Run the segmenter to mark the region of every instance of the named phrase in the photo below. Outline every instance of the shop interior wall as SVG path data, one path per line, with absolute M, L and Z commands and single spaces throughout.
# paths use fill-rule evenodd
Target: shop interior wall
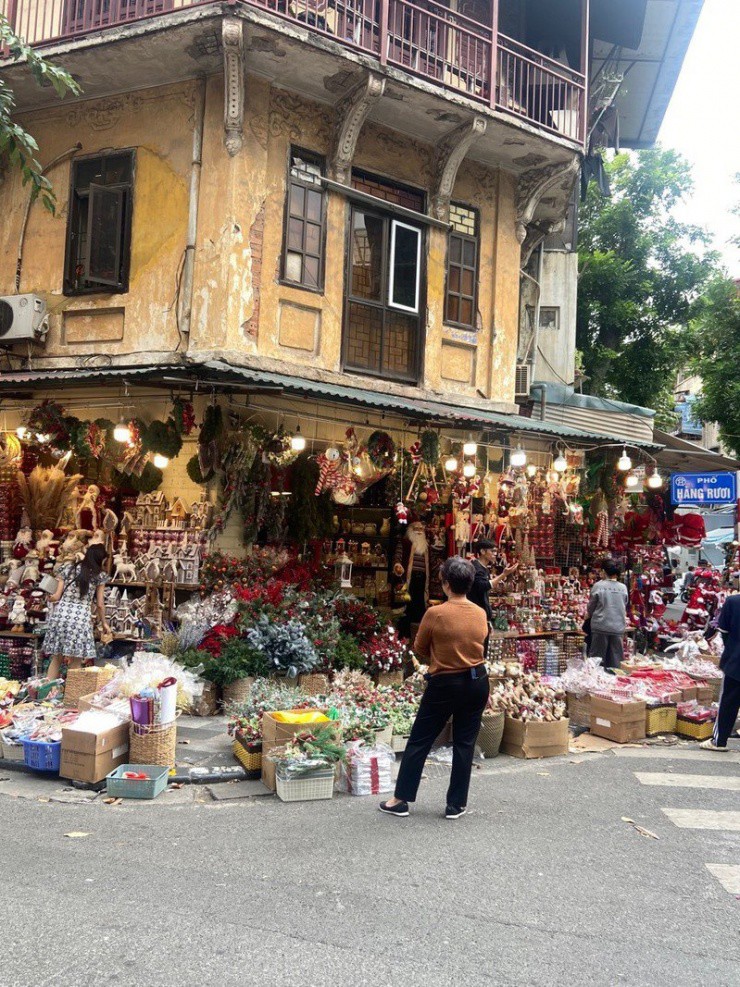
M 135 148 L 135 163 L 129 292 L 123 294 L 103 292 L 66 298 L 62 293 L 71 167 L 70 157 L 61 162 L 48 173 L 57 197 L 56 215 L 50 215 L 38 201 L 31 209 L 25 238 L 20 293 L 33 292 L 45 298 L 51 315 L 50 329 L 44 348 L 36 353 L 42 359 L 66 357 L 71 364 L 75 357 L 97 354 L 130 358 L 135 362 L 146 358 L 144 354 L 162 354 L 175 350 L 179 340 L 173 304 L 175 279 L 185 245 L 195 83 L 188 83 L 123 94 L 109 99 L 59 103 L 19 118 L 41 146 L 41 160 L 48 163 L 80 141 L 79 157 L 116 149 Z M 0 187 L 3 220 L 0 226 L 0 294 L 14 294 L 18 243 L 29 192 L 15 169 L 10 169 Z

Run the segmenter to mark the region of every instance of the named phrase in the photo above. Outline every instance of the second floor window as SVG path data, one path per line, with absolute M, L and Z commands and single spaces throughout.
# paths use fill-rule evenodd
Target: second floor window
M 477 326 L 477 295 L 479 240 L 479 220 L 477 211 L 469 207 L 452 204 L 450 210 L 451 229 L 448 235 L 447 278 L 445 304 L 445 322 L 474 330 Z
M 105 293 L 122 293 L 128 291 L 133 181 L 134 151 L 122 151 L 91 158 L 74 159 L 72 169 L 65 265 L 64 294 Z
M 324 288 L 325 195 L 320 180 L 323 173 L 323 160 L 317 156 L 297 149 L 291 149 L 286 208 L 282 280 L 317 292 Z

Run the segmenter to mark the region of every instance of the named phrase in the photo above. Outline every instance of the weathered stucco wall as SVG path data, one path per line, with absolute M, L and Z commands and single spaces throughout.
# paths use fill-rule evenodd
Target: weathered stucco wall
M 232 158 L 223 147 L 223 78 L 208 78 L 191 333 L 186 345 L 192 353 L 217 352 L 238 360 L 256 360 L 336 374 L 341 372 L 341 357 L 347 200 L 332 192 L 328 197 L 324 292 L 319 293 L 279 284 L 289 149 L 292 144 L 328 156 L 335 125 L 333 111 L 253 77 L 246 78 L 245 147 Z M 70 164 L 63 163 L 51 173 L 59 203 L 57 217 L 49 217 L 37 203 L 32 210 L 25 243 L 21 289 L 45 295 L 53 317 L 44 355 L 76 357 L 93 353 L 116 355 L 171 352 L 179 345 L 173 304 L 175 280 L 185 246 L 193 118 L 196 82 L 53 108 L 29 116 L 23 121 L 39 141 L 45 162 L 80 140 L 83 155 L 114 148 L 136 148 L 130 287 L 128 293 L 64 298 L 62 287 Z M 480 269 L 478 330 L 469 332 L 443 325 L 447 238 L 444 230 L 428 227 L 426 239 L 426 333 L 422 387 L 439 395 L 513 402 L 519 290 L 519 246 L 515 237 L 515 179 L 466 160 L 459 171 L 452 199 L 478 208 L 480 216 Z M 434 148 L 368 122 L 359 137 L 354 166 L 418 188 L 428 194 L 433 184 Z M 15 253 L 27 193 L 15 175 L 0 188 L 4 219 L 0 233 L 0 293 L 14 293 Z
M 135 148 L 135 161 L 129 292 L 68 297 L 62 294 L 71 164 L 68 158 L 49 173 L 57 196 L 57 212 L 53 217 L 37 202 L 31 210 L 25 238 L 20 292 L 34 292 L 45 297 L 52 316 L 44 354 L 73 357 L 96 353 L 119 355 L 149 351 L 159 353 L 176 348 L 178 336 L 172 302 L 175 289 L 174 277 L 185 245 L 194 87 L 191 83 L 98 100 L 58 106 L 26 116 L 22 121 L 40 144 L 42 162 L 50 161 L 79 141 L 83 145 L 77 156 L 93 155 L 105 150 Z M 18 241 L 29 192 L 16 174 L 10 174 L 0 189 L 3 219 L 0 229 L 0 293 L 13 295 Z

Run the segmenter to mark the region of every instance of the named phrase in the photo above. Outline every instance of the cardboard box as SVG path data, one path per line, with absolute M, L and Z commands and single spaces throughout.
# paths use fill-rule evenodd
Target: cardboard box
M 625 702 L 621 703 L 593 696 L 591 706 L 591 719 L 590 732 L 594 735 L 620 743 L 626 743 L 646 738 L 646 703 L 639 701 Z
M 590 724 L 591 697 L 589 694 L 583 695 L 578 695 L 571 692 L 566 692 L 568 715 L 571 725 L 575 727 L 583 727 L 588 728 Z
M 60 775 L 65 778 L 82 782 L 95 783 L 101 781 L 115 768 L 127 761 L 129 748 L 129 724 L 125 722 L 98 734 L 76 729 L 74 724 L 62 729 L 62 741 Z
M 553 722 L 533 721 L 524 722 L 507 716 L 505 720 L 501 751 L 519 758 L 543 758 L 567 754 L 569 747 L 569 722 L 568 718 Z
M 696 686 L 692 686 L 694 687 L 689 687 L 680 689 L 680 702 L 685 702 L 695 700 L 697 697 L 698 690 Z

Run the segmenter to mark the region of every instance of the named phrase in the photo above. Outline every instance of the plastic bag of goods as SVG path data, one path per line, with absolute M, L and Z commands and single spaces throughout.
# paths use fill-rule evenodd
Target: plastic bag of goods
M 392 791 L 394 786 L 392 767 L 395 761 L 395 754 L 390 747 L 382 743 L 369 746 L 360 741 L 355 741 L 347 746 L 347 756 L 342 768 L 339 784 L 340 789 L 356 796 L 373 795 Z

